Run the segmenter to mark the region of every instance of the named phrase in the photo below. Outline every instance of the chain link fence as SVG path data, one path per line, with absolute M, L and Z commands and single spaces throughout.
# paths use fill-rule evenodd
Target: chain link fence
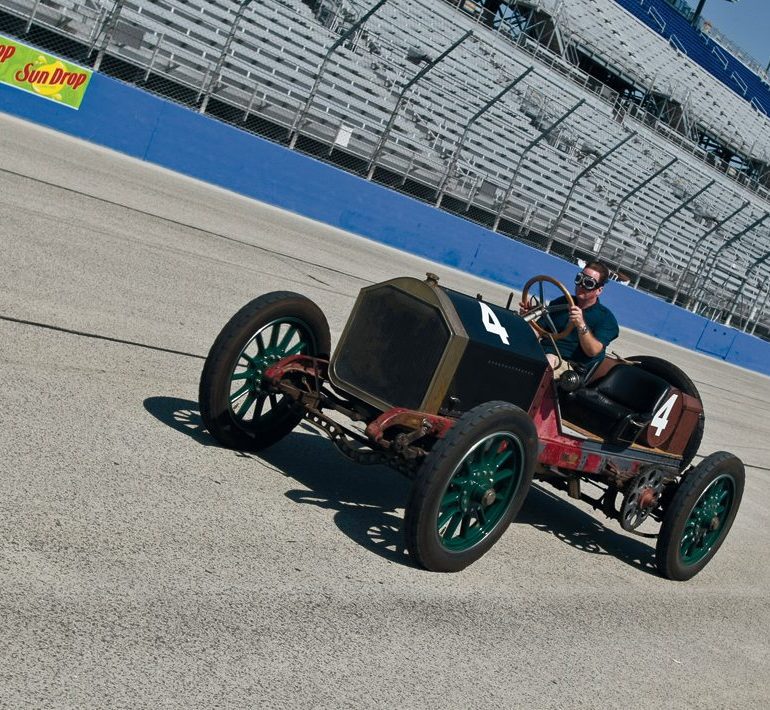
M 701 259 L 682 264 L 702 235 L 712 232 L 702 248 L 713 251 L 768 208 L 764 198 L 721 179 L 701 197 L 695 193 L 714 178 L 676 150 L 688 142 L 671 128 L 619 109 L 618 95 L 545 46 L 556 31 L 542 19 L 538 37 L 509 17 L 486 29 L 481 6 L 462 0 L 463 14 L 450 4 L 412 0 L 383 0 L 366 4 L 356 0 L 236 1 L 0 0 L 0 31 L 191 108 L 403 192 L 533 246 L 575 261 L 600 256 L 641 287 L 767 338 L 769 330 L 766 263 L 747 282 L 738 275 L 770 248 L 770 235 L 759 229 L 729 254 L 736 264 L 720 270 L 721 289 L 704 288 L 697 277 Z M 746 212 L 721 225 L 726 210 L 742 202 L 750 203 Z M 716 306 L 717 297 L 732 290 L 736 294 L 729 308 Z M 667 148 L 656 136 L 662 133 L 678 148 Z

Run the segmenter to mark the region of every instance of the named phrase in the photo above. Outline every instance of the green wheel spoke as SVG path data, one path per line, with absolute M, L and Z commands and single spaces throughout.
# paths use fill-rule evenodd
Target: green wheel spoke
M 495 472 L 492 479 L 493 485 L 495 485 L 517 474 L 513 469 L 502 469 Z
M 446 493 L 442 499 L 440 506 L 440 509 L 443 510 L 448 506 L 458 503 L 462 494 L 458 491 L 452 491 Z
M 257 398 L 255 405 L 254 414 L 255 419 L 261 416 L 264 408 L 264 405 L 267 399 L 267 393 L 261 393 Z
M 460 513 L 460 509 L 459 505 L 453 505 L 444 509 L 443 506 L 438 517 L 437 528 L 440 530 L 451 520 L 454 515 Z
M 479 462 L 483 468 L 493 465 L 493 461 L 497 453 L 494 445 L 497 439 L 490 439 L 485 445 L 479 457 Z
M 258 362 L 257 358 L 251 356 L 246 354 L 245 350 L 241 353 L 240 358 L 242 358 L 247 361 L 248 364 L 252 366 L 258 366 Z
M 251 406 L 257 398 L 256 394 L 250 393 L 239 409 L 236 413 L 236 418 L 243 418 Z
M 236 401 L 246 393 L 250 391 L 251 385 L 247 383 L 235 392 L 230 395 L 230 400 L 231 404 Z
M 278 339 L 281 323 L 276 323 L 271 330 L 268 344 L 267 348 L 272 348 L 276 347 Z
M 257 334 L 255 341 L 260 354 L 264 352 L 268 348 L 264 340 L 264 334 L 265 333 L 261 332 Z
M 509 448 L 501 452 L 497 455 L 492 464 L 495 468 L 498 468 L 509 459 L 513 452 L 510 448 Z
M 247 379 L 253 376 L 253 373 L 247 370 L 239 373 L 235 373 L 231 376 L 231 380 L 236 380 Z
M 284 352 L 295 335 L 299 332 L 296 327 L 290 325 L 287 330 L 287 331 L 281 339 L 277 344 L 277 349 Z
M 299 354 L 303 352 L 306 347 L 306 343 L 303 341 L 299 341 L 299 342 L 284 352 L 284 356 Z
M 458 511 L 452 515 L 446 528 L 443 535 L 444 539 L 451 539 L 454 535 L 461 523 L 464 518 L 463 514 L 459 511 Z

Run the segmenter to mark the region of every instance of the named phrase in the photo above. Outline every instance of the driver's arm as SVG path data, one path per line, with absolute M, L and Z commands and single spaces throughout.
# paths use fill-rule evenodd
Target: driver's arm
M 569 321 L 573 323 L 576 329 L 580 346 L 583 351 L 587 356 L 592 358 L 598 356 L 603 350 L 605 346 L 587 327 L 583 315 L 582 309 L 578 306 L 573 306 L 570 309 Z

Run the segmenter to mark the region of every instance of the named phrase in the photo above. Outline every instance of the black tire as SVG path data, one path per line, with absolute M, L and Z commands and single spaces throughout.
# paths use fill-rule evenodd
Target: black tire
M 685 476 L 665 510 L 656 548 L 656 566 L 662 576 L 673 580 L 682 581 L 692 578 L 711 560 L 725 539 L 733 523 L 741 501 L 745 483 L 745 473 L 743 463 L 735 456 L 727 452 L 716 452 L 706 457 Z
M 633 356 L 625 359 L 638 363 L 644 370 L 660 377 L 686 394 L 702 401 L 696 386 L 690 378 L 680 368 L 665 360 L 654 356 Z M 690 464 L 697 453 L 703 438 L 705 423 L 705 413 L 701 413 L 692 434 L 683 452 L 683 456 L 679 471 L 684 471 Z
M 411 489 L 405 512 L 405 533 L 407 549 L 417 564 L 429 570 L 439 572 L 453 572 L 461 570 L 485 554 L 497 541 L 518 513 L 530 488 L 538 450 L 537 432 L 531 419 L 523 410 L 507 402 L 489 402 L 476 407 L 461 416 L 446 436 L 435 444 L 421 466 Z M 467 474 L 461 476 L 463 466 Z
M 256 298 L 238 311 L 224 327 L 213 343 L 203 368 L 199 388 L 200 413 L 205 427 L 224 446 L 240 450 L 257 451 L 272 445 L 293 430 L 302 418 L 302 413 L 285 398 L 279 395 L 270 395 L 262 389 L 261 372 L 282 356 L 280 344 L 294 331 L 283 349 L 287 355 L 295 351 L 326 358 L 330 350 L 330 334 L 327 320 L 317 305 L 302 295 L 290 292 L 272 292 Z M 235 381 L 243 381 L 244 385 L 232 392 Z M 276 338 L 265 343 L 263 333 Z M 239 398 L 232 397 L 240 392 Z

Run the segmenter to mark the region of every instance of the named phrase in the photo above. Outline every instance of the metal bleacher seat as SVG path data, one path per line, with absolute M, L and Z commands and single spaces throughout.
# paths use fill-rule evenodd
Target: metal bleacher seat
M 673 280 L 707 226 L 700 213 L 719 221 L 748 199 L 754 207 L 732 221 L 724 231 L 728 236 L 747 226 L 767 207 L 767 197 L 722 173 L 716 159 L 690 140 L 698 129 L 766 159 L 770 156 L 770 122 L 748 99 L 764 100 L 755 84 L 711 38 L 689 33 L 668 15 L 673 11 L 664 0 L 533 0 L 538 12 L 550 15 L 564 55 L 548 52 L 524 35 L 515 35 L 504 22 L 491 30 L 452 3 L 421 0 L 389 0 L 351 41 L 337 49 L 317 83 L 317 70 L 338 35 L 334 29 L 348 16 L 359 17 L 372 6 L 374 0 L 325 0 L 324 8 L 297 0 L 266 0 L 251 3 L 244 11 L 225 57 L 223 51 L 239 6 L 232 0 L 125 0 L 120 20 L 144 32 L 137 47 L 110 42 L 108 52 L 195 92 L 262 117 L 305 138 L 304 149 L 314 141 L 332 148 L 341 125 L 353 129 L 346 151 L 368 162 L 394 112 L 401 87 L 469 30 L 474 33 L 408 91 L 376 160 L 382 171 L 423 184 L 462 203 L 482 207 L 523 238 L 589 253 L 597 248 L 628 272 L 643 262 L 655 238 L 649 271 L 658 270 L 664 282 Z M 586 74 L 576 65 L 577 51 L 605 65 L 638 87 L 668 96 L 682 109 L 683 125 L 676 129 L 631 105 L 618 112 L 619 94 Z M 69 32 L 88 42 L 113 6 L 112 0 L 48 0 L 39 4 L 40 20 L 48 28 L 65 18 Z M 535 69 L 463 133 L 475 113 L 531 65 Z M 0 6 L 23 17 L 35 7 L 34 0 L 0 0 Z M 711 179 L 718 181 L 692 208 L 675 212 L 684 200 Z M 675 156 L 678 163 L 630 197 L 629 193 Z M 620 150 L 590 166 L 633 132 L 638 135 Z M 761 231 L 756 236 L 758 254 L 770 247 L 770 236 Z M 581 102 L 585 102 L 543 140 L 543 133 Z M 682 50 L 678 56 L 664 28 L 674 32 Z M 219 62 L 221 77 L 210 76 Z

